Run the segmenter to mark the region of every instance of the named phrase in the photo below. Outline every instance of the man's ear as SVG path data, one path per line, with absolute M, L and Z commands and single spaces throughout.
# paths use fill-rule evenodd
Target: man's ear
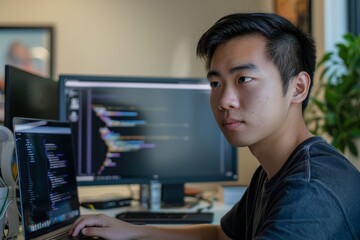
M 294 77 L 292 84 L 293 88 L 292 89 L 293 93 L 292 94 L 292 103 L 300 103 L 304 101 L 308 95 L 311 81 L 310 76 L 305 72 L 303 71 Z

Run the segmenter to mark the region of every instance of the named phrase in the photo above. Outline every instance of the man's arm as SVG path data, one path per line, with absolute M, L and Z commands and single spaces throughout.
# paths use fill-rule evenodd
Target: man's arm
M 80 231 L 83 235 L 90 236 L 97 236 L 106 239 L 128 240 L 129 239 L 141 239 L 145 240 L 149 239 L 166 240 L 170 239 L 175 240 L 181 240 L 185 239 L 190 240 L 212 240 L 210 239 L 219 240 L 230 240 L 223 232 L 219 225 L 206 224 L 202 224 L 186 226 L 161 226 L 139 225 L 130 224 L 105 215 L 101 214 L 99 215 L 90 215 L 79 218 L 74 224 L 70 232 L 71 235 L 76 236 L 80 234 Z

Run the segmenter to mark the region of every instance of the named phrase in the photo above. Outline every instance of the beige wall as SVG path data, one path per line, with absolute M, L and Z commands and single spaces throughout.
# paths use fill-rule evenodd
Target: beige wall
M 0 0 L 0 25 L 16 24 L 21 25 L 53 25 L 55 29 L 55 78 L 62 73 L 121 75 L 138 75 L 188 77 L 204 77 L 203 63 L 195 57 L 195 50 L 197 41 L 201 34 L 223 15 L 236 12 L 272 12 L 272 0 L 228 0 L 224 1 L 214 0 L 74 0 L 15 0 Z M 258 163 L 247 149 L 241 149 L 239 155 L 239 175 L 241 184 L 247 184 Z M 313 21 L 314 29 L 320 29 L 315 31 L 315 37 L 321 41 L 321 9 L 322 0 L 316 0 L 314 4 L 315 17 Z
M 239 11 L 271 11 L 271 1 L 263 0 L 240 1 L 236 0 L 219 1 L 211 0 L 75 0 L 53 1 L 49 0 L 0 0 L 0 25 L 11 24 L 29 25 L 46 24 L 53 25 L 56 30 L 55 45 L 55 77 L 60 73 L 73 73 L 123 75 L 179 76 L 204 76 L 202 61 L 196 60 L 195 51 L 196 42 L 201 34 L 217 19 L 226 14 Z

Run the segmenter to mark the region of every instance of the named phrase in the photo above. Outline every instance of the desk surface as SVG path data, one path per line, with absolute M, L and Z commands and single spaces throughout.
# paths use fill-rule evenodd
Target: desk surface
M 115 217 L 115 215 L 121 212 L 132 210 L 144 210 L 142 207 L 135 203 L 133 206 L 117 208 L 115 208 L 104 210 L 93 210 L 81 207 L 80 210 L 82 215 L 93 214 L 97 214 L 102 213 L 112 217 Z M 232 206 L 228 205 L 225 205 L 221 203 L 215 202 L 212 208 L 207 210 L 204 210 L 204 212 L 213 212 L 214 214 L 214 219 L 213 224 L 219 224 L 222 217 Z M 207 207 L 206 203 L 199 203 L 199 204 L 190 209 L 188 208 L 170 208 L 162 209 L 159 211 L 195 211 L 200 208 Z M 23 236 L 21 231 L 18 236 L 17 239 L 19 240 L 23 240 Z
M 219 198 L 219 191 L 207 190 L 209 191 L 204 190 L 203 195 L 204 199 L 209 199 L 207 200 L 203 200 L 197 199 L 193 197 L 185 197 L 185 202 L 196 202 L 197 204 L 190 208 L 169 208 L 161 209 L 160 211 L 191 211 L 195 212 L 200 208 L 204 208 L 204 211 L 209 211 L 214 213 L 214 219 L 213 224 L 219 224 L 222 217 L 233 205 L 229 205 L 223 204 L 223 202 L 218 200 Z M 120 194 L 119 196 L 124 196 L 131 195 L 131 193 L 127 192 L 128 188 L 122 188 L 118 187 L 116 190 L 114 187 L 109 187 L 108 189 L 102 188 L 82 188 L 80 192 L 81 196 L 80 198 L 80 202 L 88 200 L 100 198 L 97 196 L 114 196 L 114 192 Z M 131 207 L 127 207 L 115 208 L 104 210 L 93 210 L 81 207 L 81 215 L 101 213 L 114 217 L 117 214 L 121 212 L 135 210 L 145 210 L 140 206 L 138 201 L 133 201 Z M 137 185 L 132 187 L 132 191 L 137 194 L 140 192 Z M 212 208 L 206 209 L 209 205 L 209 200 L 212 201 Z M 137 195 L 133 195 L 135 199 L 140 197 Z
M 104 210 L 93 210 L 81 207 L 81 213 L 82 215 L 102 213 L 112 217 L 115 217 L 115 215 L 121 212 L 128 211 L 144 210 L 145 209 L 136 204 L 133 204 L 133 206 L 117 208 L 108 209 Z M 204 209 L 204 212 L 213 212 L 214 214 L 214 219 L 213 224 L 219 224 L 222 217 L 232 206 L 228 205 L 225 205 L 221 203 L 215 202 L 212 208 L 208 209 Z M 173 212 L 182 211 L 190 211 L 188 212 L 196 211 L 200 208 L 204 208 L 207 207 L 206 203 L 199 203 L 199 204 L 195 206 L 192 208 L 171 208 L 161 209 L 158 211 L 175 211 Z

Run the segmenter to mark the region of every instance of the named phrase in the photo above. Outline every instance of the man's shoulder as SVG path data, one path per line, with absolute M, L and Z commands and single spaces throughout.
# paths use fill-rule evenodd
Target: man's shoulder
M 279 172 L 279 175 L 282 175 L 282 178 L 301 178 L 306 181 L 310 181 L 316 179 L 330 178 L 334 179 L 344 177 L 341 175 L 348 175 L 353 176 L 360 181 L 360 173 L 351 163 L 347 158 L 340 153 L 332 146 L 320 137 L 311 137 L 297 147 Z

